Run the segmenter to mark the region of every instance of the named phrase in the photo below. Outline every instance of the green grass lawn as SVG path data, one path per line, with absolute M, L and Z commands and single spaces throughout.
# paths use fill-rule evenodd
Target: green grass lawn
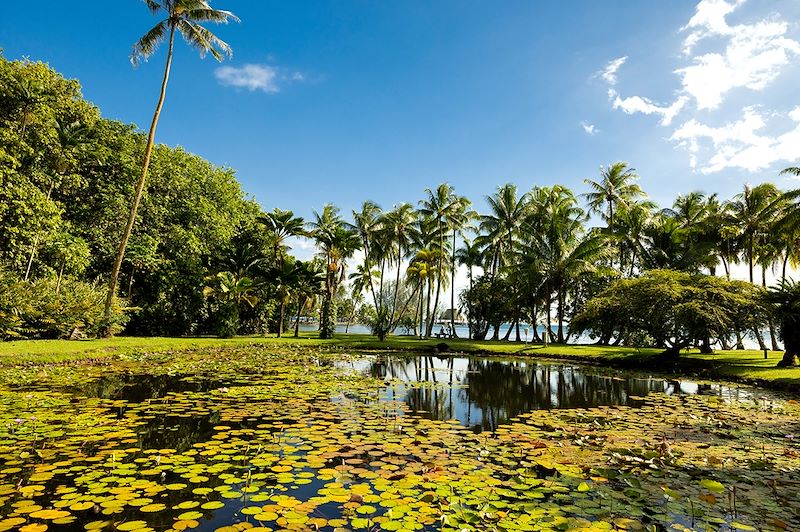
M 659 349 L 587 345 L 547 345 L 461 339 L 447 339 L 451 351 L 486 355 L 523 356 L 564 359 L 645 370 L 655 369 L 675 373 L 698 374 L 708 378 L 718 378 L 752 382 L 800 392 L 800 368 L 775 368 L 782 356 L 782 352 L 770 351 L 767 359 L 758 350 L 730 351 L 719 351 L 713 354 L 701 354 L 695 351 L 682 354 L 678 362 L 665 367 Z M 354 334 L 339 334 L 332 340 L 321 340 L 313 333 L 301 333 L 300 337 L 239 337 L 230 339 L 204 338 L 121 337 L 109 339 L 75 341 L 65 340 L 25 340 L 0 343 L 0 365 L 35 364 L 57 363 L 152 352 L 249 345 L 290 344 L 328 346 L 357 350 L 429 351 L 442 341 L 436 339 L 420 340 L 414 337 L 392 336 L 382 343 L 374 336 Z

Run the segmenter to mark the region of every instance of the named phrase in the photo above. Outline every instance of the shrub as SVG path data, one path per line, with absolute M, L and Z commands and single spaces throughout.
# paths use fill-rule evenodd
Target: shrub
M 68 338 L 76 334 L 93 338 L 103 331 L 106 324 L 104 316 L 105 287 L 70 279 L 63 280 L 59 287 L 57 279 L 44 278 L 31 281 L 24 281 L 9 273 L 0 271 L 0 336 L 4 339 L 31 338 Z M 111 326 L 113 333 L 121 330 L 125 320 L 122 308 L 117 305 L 112 310 L 112 321 Z

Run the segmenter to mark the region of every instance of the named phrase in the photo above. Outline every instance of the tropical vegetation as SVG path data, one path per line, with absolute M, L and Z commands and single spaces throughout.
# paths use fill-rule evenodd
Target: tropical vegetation
M 0 263 L 5 287 L 1 295 L 4 337 L 46 338 L 104 334 L 112 330 L 134 335 L 261 334 L 299 334 L 301 322 L 315 321 L 322 339 L 333 337 L 339 322 L 365 321 L 380 339 L 400 333 L 429 338 L 446 325 L 454 337 L 458 317 L 466 318 L 470 338 L 523 341 L 522 329 L 530 330 L 534 342 L 566 344 L 588 336 L 601 343 L 660 346 L 673 352 L 689 347 L 742 347 L 749 336 L 763 349 L 777 350 L 790 339 L 795 307 L 776 300 L 776 293 L 788 294 L 793 270 L 800 262 L 800 191 L 782 191 L 770 183 L 748 186 L 729 200 L 697 191 L 678 196 L 670 207 L 659 208 L 639 185 L 637 171 L 621 161 L 602 168 L 597 178 L 586 179 L 588 190 L 582 194 L 561 185 L 537 186 L 524 192 L 509 182 L 484 198 L 487 210 L 480 212 L 447 182 L 426 190 L 418 203 L 400 203 L 386 210 L 370 200 L 348 215 L 328 204 L 307 220 L 279 207 L 267 212 L 243 192 L 231 169 L 217 167 L 182 149 L 156 144 L 153 138 L 171 61 L 169 49 L 162 92 L 149 134 L 101 116 L 99 110 L 81 97 L 80 86 L 39 62 L 0 60 L 0 199 Z M 161 40 L 180 32 L 198 49 L 220 58 L 230 49 L 198 23 L 236 20 L 230 12 L 214 10 L 205 1 L 148 2 L 150 9 L 167 15 L 135 45 L 134 59 L 145 60 Z M 93 310 L 69 319 L 62 317 L 86 306 L 76 303 L 105 285 L 112 287 L 111 308 L 98 319 Z M 48 290 L 72 311 L 45 315 L 55 304 L 25 310 L 18 294 Z M 294 239 L 311 239 L 319 251 L 314 259 L 300 262 L 290 255 Z M 671 302 L 658 310 L 668 330 L 652 330 L 653 294 Z M 469 287 L 461 291 L 455 284 L 458 267 L 468 270 Z M 745 270 L 749 286 L 729 279 L 737 265 Z M 782 288 L 766 290 L 774 277 Z

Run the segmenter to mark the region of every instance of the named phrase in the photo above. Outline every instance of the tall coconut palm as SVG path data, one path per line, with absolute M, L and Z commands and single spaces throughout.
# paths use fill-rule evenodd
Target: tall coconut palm
M 634 182 L 638 177 L 637 171 L 624 162 L 617 162 L 607 167 L 600 167 L 600 180 L 596 181 L 589 179 L 583 181 L 589 185 L 592 191 L 584 194 L 587 204 L 590 213 L 598 214 L 605 220 L 608 233 L 614 236 L 616 229 L 616 214 L 620 209 L 625 207 L 635 200 L 645 195 L 639 185 Z M 620 257 L 622 252 L 620 247 Z
M 338 208 L 329 204 L 324 207 L 322 213 L 314 212 L 314 221 L 308 223 L 311 229 L 310 236 L 316 241 L 325 264 L 326 275 L 325 279 L 320 324 L 320 337 L 324 339 L 332 338 L 335 331 L 336 319 L 336 311 L 334 301 L 339 286 L 345 275 L 346 269 L 346 260 L 352 256 L 356 250 L 361 247 L 361 240 L 356 232 L 346 227 L 339 214 Z
M 584 193 L 590 212 L 601 215 L 606 222 L 609 232 L 613 232 L 615 225 L 615 213 L 619 208 L 640 197 L 644 196 L 644 193 L 638 184 L 634 183 L 638 176 L 635 169 L 629 167 L 627 163 L 617 162 L 607 167 L 601 167 L 601 177 L 599 181 L 585 179 L 584 182 L 589 185 L 593 192 Z
M 490 275 L 494 275 L 507 261 L 514 248 L 514 241 L 518 234 L 518 229 L 525 216 L 529 196 L 527 192 L 518 198 L 516 185 L 506 184 L 498 188 L 495 194 L 485 197 L 491 212 L 480 217 L 480 235 L 475 242 L 488 248 L 491 253 L 491 259 L 487 264 Z
M 476 243 L 465 240 L 462 247 L 458 248 L 455 254 L 456 259 L 458 264 L 467 267 L 467 273 L 468 277 L 469 289 L 472 289 L 473 285 L 473 269 L 476 267 L 483 266 L 484 256 L 481 249 Z
M 304 262 L 298 272 L 298 278 L 293 290 L 296 298 L 298 307 L 294 327 L 294 336 L 296 339 L 299 335 L 299 324 L 302 313 L 306 308 L 309 301 L 312 301 L 315 296 L 323 293 L 323 285 L 325 281 L 325 274 L 322 270 L 322 266 L 318 259 Z
M 419 202 L 421 214 L 434 220 L 436 224 L 436 229 L 438 237 L 438 246 L 440 250 L 444 250 L 445 246 L 444 240 L 447 235 L 449 227 L 448 222 L 455 211 L 459 209 L 460 203 L 460 198 L 455 194 L 452 186 L 446 183 L 441 183 L 434 191 L 429 188 L 424 189 L 427 197 Z M 437 281 L 435 296 L 434 311 L 438 306 L 439 299 L 441 288 L 441 277 Z M 439 257 L 440 262 L 445 257 L 443 252 Z M 442 264 L 438 264 L 438 269 L 442 270 Z
M 392 309 L 388 316 L 388 327 L 394 322 L 395 313 L 399 310 L 398 297 L 403 260 L 414 239 L 413 233 L 415 229 L 414 225 L 416 221 L 417 215 L 412 205 L 408 203 L 402 203 L 386 213 L 381 219 L 381 233 L 387 245 L 397 253 L 389 260 L 396 266 L 396 276 L 392 299 Z
M 374 305 L 377 310 L 378 306 L 378 300 L 373 282 L 375 278 L 371 273 L 376 263 L 376 251 L 380 249 L 379 243 L 376 243 L 378 232 L 381 228 L 380 220 L 382 216 L 382 211 L 379 205 L 368 200 L 363 203 L 360 211 L 352 210 L 354 224 L 348 224 L 350 228 L 354 230 L 358 234 L 361 239 L 364 258 L 363 271 L 370 272 L 369 276 L 364 278 L 367 283 L 366 287 L 372 295 Z
M 775 217 L 774 202 L 780 194 L 777 188 L 771 183 L 765 183 L 755 187 L 745 186 L 743 192 L 735 196 L 728 204 L 730 215 L 730 222 L 738 228 L 741 245 L 744 257 L 747 262 L 750 282 L 754 284 L 754 266 L 758 260 L 759 246 L 764 241 L 768 234 Z
M 447 218 L 447 225 L 452 235 L 450 262 L 450 304 L 451 310 L 450 317 L 452 334 L 456 337 L 455 320 L 456 311 L 455 306 L 455 278 L 457 258 L 457 252 L 456 239 L 458 234 L 464 237 L 465 232 L 468 228 L 472 228 L 471 221 L 477 217 L 477 213 L 470 209 L 471 204 L 470 200 L 463 196 L 457 196 L 456 201 Z
M 127 222 L 119 244 L 111 274 L 105 308 L 105 318 L 109 321 L 119 275 L 127 244 L 133 229 L 144 188 L 154 145 L 156 129 L 165 98 L 173 56 L 174 40 L 176 32 L 180 33 L 189 45 L 197 49 L 202 57 L 209 53 L 220 62 L 225 55 L 232 56 L 231 47 L 200 24 L 204 22 L 225 23 L 239 20 L 231 12 L 212 8 L 206 0 L 144 0 L 150 11 L 154 14 L 163 13 L 167 16 L 152 28 L 134 44 L 131 60 L 135 66 L 148 59 L 157 49 L 160 43 L 166 39 L 168 43 L 167 57 L 158 100 L 148 134 L 141 172 L 137 182 Z
M 745 185 L 743 192 L 737 195 L 728 203 L 729 217 L 730 224 L 738 229 L 738 235 L 743 256 L 747 262 L 750 282 L 754 283 L 754 267 L 756 263 L 765 263 L 769 260 L 773 260 L 774 256 L 769 245 L 771 231 L 774 226 L 777 215 L 775 206 L 781 195 L 777 188 L 771 183 L 764 183 L 753 187 Z M 754 333 L 761 349 L 767 348 L 759 331 L 757 329 Z M 770 325 L 771 336 L 775 345 L 774 327 Z M 762 273 L 762 283 L 766 284 L 765 273 Z M 773 258 L 768 259 L 767 255 Z

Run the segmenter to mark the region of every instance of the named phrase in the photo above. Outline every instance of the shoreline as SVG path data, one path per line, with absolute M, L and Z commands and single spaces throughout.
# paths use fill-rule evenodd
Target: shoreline
M 663 357 L 660 349 L 605 346 L 590 344 L 550 344 L 546 347 L 541 345 L 499 341 L 476 341 L 464 339 L 426 339 L 404 336 L 392 336 L 381 342 L 374 336 L 355 334 L 339 334 L 330 340 L 321 340 L 314 334 L 305 333 L 296 338 L 291 335 L 279 338 L 251 336 L 222 339 L 211 337 L 120 337 L 96 340 L 20 340 L 0 343 L 0 367 L 31 366 L 78 363 L 102 363 L 106 358 L 132 356 L 150 353 L 215 348 L 275 345 L 306 347 L 326 347 L 339 350 L 347 349 L 363 352 L 434 352 L 440 356 L 456 356 L 460 354 L 490 357 L 510 357 L 572 362 L 624 370 L 647 371 L 669 376 L 680 376 L 745 384 L 800 395 L 800 367 L 782 368 L 775 367 L 783 352 L 769 351 L 766 361 L 761 351 L 752 350 L 736 351 L 716 351 L 711 354 L 701 354 L 696 350 L 681 354 L 679 358 Z M 438 344 L 448 344 L 446 352 L 437 351 Z

